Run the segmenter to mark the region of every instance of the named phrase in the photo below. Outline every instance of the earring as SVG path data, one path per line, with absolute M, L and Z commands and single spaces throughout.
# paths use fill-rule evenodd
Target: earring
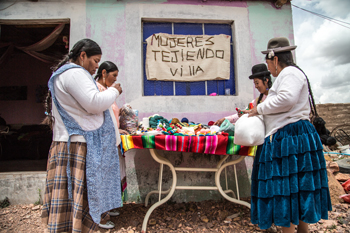
M 276 67 L 276 76 L 277 74 L 277 65 Z
M 103 84 L 105 84 L 105 77 L 103 77 Z

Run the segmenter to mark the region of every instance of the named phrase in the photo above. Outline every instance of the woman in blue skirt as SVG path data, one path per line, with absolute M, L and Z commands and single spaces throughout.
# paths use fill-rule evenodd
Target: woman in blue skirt
M 253 224 L 258 224 L 261 229 L 267 229 L 273 224 L 282 227 L 284 233 L 294 232 L 296 224 L 298 227 L 298 233 L 308 232 L 308 224 L 317 222 L 321 219 L 328 219 L 328 213 L 332 208 L 328 185 L 328 181 L 322 143 L 314 127 L 309 120 L 310 111 L 314 114 L 316 110 L 309 82 L 303 71 L 294 64 L 291 50 L 295 50 L 296 46 L 290 46 L 288 39 L 284 37 L 270 39 L 266 51 L 261 52 L 266 55 L 266 62 L 271 73 L 276 79 L 265 101 L 251 110 L 243 111 L 251 116 L 263 115 L 266 133 L 264 144 L 259 147 L 253 166 L 251 194 L 251 220 Z

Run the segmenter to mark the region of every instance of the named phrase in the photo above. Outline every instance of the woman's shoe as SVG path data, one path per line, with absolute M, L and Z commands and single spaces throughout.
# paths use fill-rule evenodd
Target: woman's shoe
M 100 222 L 99 227 L 106 229 L 111 229 L 115 227 L 115 224 L 111 221 L 107 221 L 107 223 L 103 224 L 102 225 Z
M 115 217 L 113 216 L 118 216 L 121 214 L 116 210 L 111 210 L 109 213 L 109 215 Z

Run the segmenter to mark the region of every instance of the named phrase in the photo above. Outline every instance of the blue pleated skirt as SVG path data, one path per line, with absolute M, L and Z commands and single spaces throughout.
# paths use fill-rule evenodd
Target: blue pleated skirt
M 268 229 L 272 223 L 278 226 L 290 227 L 290 222 L 299 226 L 299 220 L 309 223 L 315 223 L 321 219 L 328 219 L 328 211 L 332 210 L 331 200 L 329 192 L 326 165 L 323 153 L 323 147 L 319 137 L 313 125 L 308 120 L 300 120 L 300 121 L 287 125 L 276 132 L 271 138 L 267 137 L 263 145 L 258 147 L 253 166 L 252 176 L 251 197 L 251 220 L 253 224 L 258 224 L 261 229 Z

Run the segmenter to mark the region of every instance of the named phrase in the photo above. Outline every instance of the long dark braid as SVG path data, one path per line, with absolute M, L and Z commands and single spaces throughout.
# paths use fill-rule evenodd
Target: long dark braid
M 82 39 L 75 44 L 70 52 L 66 55 L 64 57 L 61 61 L 59 61 L 57 65 L 51 68 L 54 72 L 55 71 L 70 61 L 75 63 L 82 51 L 86 52 L 87 57 L 91 57 L 90 56 L 102 54 L 102 52 L 100 46 L 94 41 L 90 39 Z M 46 124 L 50 126 L 51 130 L 55 119 L 52 115 L 52 98 L 50 90 L 48 90 L 44 102 L 45 113 L 46 117 L 45 118 L 42 122 L 42 124 Z
M 44 100 L 44 104 L 45 112 L 46 117 L 44 119 L 41 124 L 49 125 L 51 130 L 55 119 L 54 118 L 51 111 L 52 109 L 52 103 L 51 92 L 48 90 Z
M 274 55 L 277 56 L 279 62 L 287 66 L 292 66 L 298 69 L 303 73 L 306 78 L 308 86 L 309 97 L 309 101 L 311 112 L 311 123 L 315 117 L 318 117 L 316 106 L 313 95 L 309 79 L 308 78 L 304 71 L 298 66 L 294 63 L 293 57 L 291 52 L 289 51 L 285 52 L 277 53 Z M 268 54 L 267 54 L 265 59 L 267 60 L 267 59 L 271 60 L 274 58 L 268 58 Z

